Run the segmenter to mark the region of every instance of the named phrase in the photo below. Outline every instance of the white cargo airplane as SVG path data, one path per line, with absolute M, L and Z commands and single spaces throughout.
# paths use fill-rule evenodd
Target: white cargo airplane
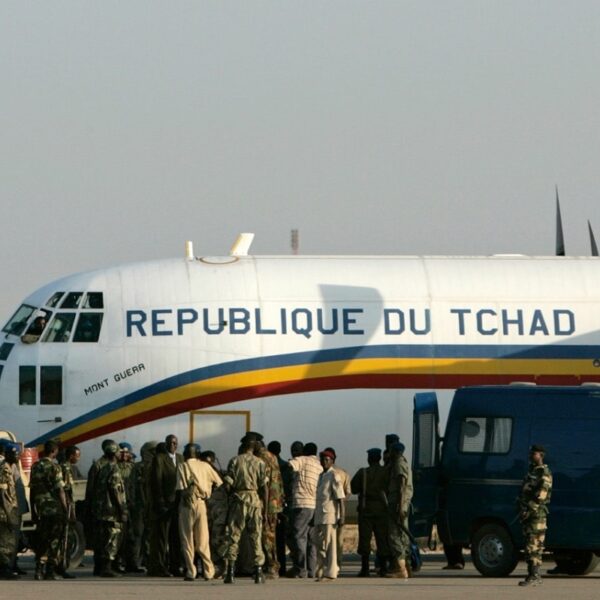
M 2 330 L 0 341 L 0 411 L 2 428 L 12 430 L 31 447 L 53 438 L 81 446 L 88 463 L 98 455 L 101 438 L 131 441 L 136 448 L 149 439 L 160 439 L 173 431 L 183 443 L 191 439 L 217 451 L 222 461 L 234 453 L 242 433 L 249 427 L 283 443 L 285 457 L 289 443 L 298 439 L 336 447 L 340 465 L 351 470 L 365 463 L 365 449 L 383 444 L 385 433 L 398 432 L 410 444 L 412 432 L 412 389 L 450 389 L 469 384 L 524 382 L 569 385 L 600 381 L 600 263 L 598 258 L 530 257 L 520 256 L 468 257 L 248 256 L 250 235 L 243 234 L 229 256 L 195 258 L 188 242 L 186 257 L 129 264 L 70 276 L 48 284 L 26 298 Z

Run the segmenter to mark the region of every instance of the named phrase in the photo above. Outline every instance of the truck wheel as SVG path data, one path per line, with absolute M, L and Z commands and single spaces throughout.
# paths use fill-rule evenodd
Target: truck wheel
M 494 523 L 487 523 L 479 528 L 473 536 L 471 547 L 471 553 L 474 565 L 483 576 L 492 577 L 500 577 L 509 575 L 515 568 L 518 562 L 518 557 L 511 538 L 506 529 L 501 525 Z
M 580 550 L 556 553 L 554 559 L 560 572 L 570 575 L 586 575 L 594 571 L 597 566 L 600 562 L 600 558 L 590 551 Z
M 68 538 L 68 548 L 70 555 L 70 564 L 72 568 L 79 566 L 85 553 L 86 543 L 83 525 L 78 521 L 69 525 Z

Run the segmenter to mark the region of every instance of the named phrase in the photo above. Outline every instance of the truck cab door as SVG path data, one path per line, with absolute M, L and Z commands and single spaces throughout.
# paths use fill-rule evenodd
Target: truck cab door
M 411 531 L 415 537 L 429 537 L 438 507 L 440 447 L 439 420 L 438 404 L 436 394 L 432 392 L 414 394 L 413 430 L 413 453 L 412 464 L 414 489 L 412 502 Z

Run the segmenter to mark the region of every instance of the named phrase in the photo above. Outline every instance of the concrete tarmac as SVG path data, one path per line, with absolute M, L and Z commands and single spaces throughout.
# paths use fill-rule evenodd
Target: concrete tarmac
M 233 585 L 226 585 L 220 580 L 209 582 L 202 581 L 184 582 L 182 578 L 150 578 L 143 575 L 126 576 L 114 579 L 92 577 L 91 557 L 86 557 L 85 566 L 72 570 L 78 579 L 57 581 L 33 581 L 33 560 L 28 557 L 20 558 L 20 564 L 27 572 L 19 581 L 0 581 L 0 598 L 19 600 L 96 600 L 139 598 L 145 600 L 193 599 L 272 600 L 321 599 L 325 600 L 396 599 L 409 596 L 420 600 L 465 598 L 493 600 L 498 597 L 509 599 L 515 598 L 576 599 L 598 598 L 600 594 L 600 571 L 584 577 L 545 577 L 542 585 L 531 588 L 518 587 L 518 583 L 525 576 L 525 566 L 522 562 L 509 578 L 483 578 L 468 561 L 464 571 L 445 571 L 443 554 L 427 554 L 422 570 L 407 582 L 377 577 L 359 578 L 355 576 L 361 566 L 357 560 L 346 560 L 341 575 L 336 581 L 324 583 L 306 579 L 278 579 L 259 586 L 247 578 L 238 578 Z M 551 568 L 554 563 L 548 563 L 543 569 Z

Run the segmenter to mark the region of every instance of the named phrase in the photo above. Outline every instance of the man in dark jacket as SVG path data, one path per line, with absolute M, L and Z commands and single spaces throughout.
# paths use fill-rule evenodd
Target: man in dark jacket
M 148 565 L 148 575 L 162 577 L 179 576 L 181 567 L 180 552 L 180 543 L 178 529 L 178 518 L 176 486 L 177 474 L 177 466 L 183 462 L 182 454 L 177 453 L 178 441 L 176 435 L 168 435 L 165 440 L 164 446 L 159 444 L 153 461 L 149 479 L 152 523 Z

